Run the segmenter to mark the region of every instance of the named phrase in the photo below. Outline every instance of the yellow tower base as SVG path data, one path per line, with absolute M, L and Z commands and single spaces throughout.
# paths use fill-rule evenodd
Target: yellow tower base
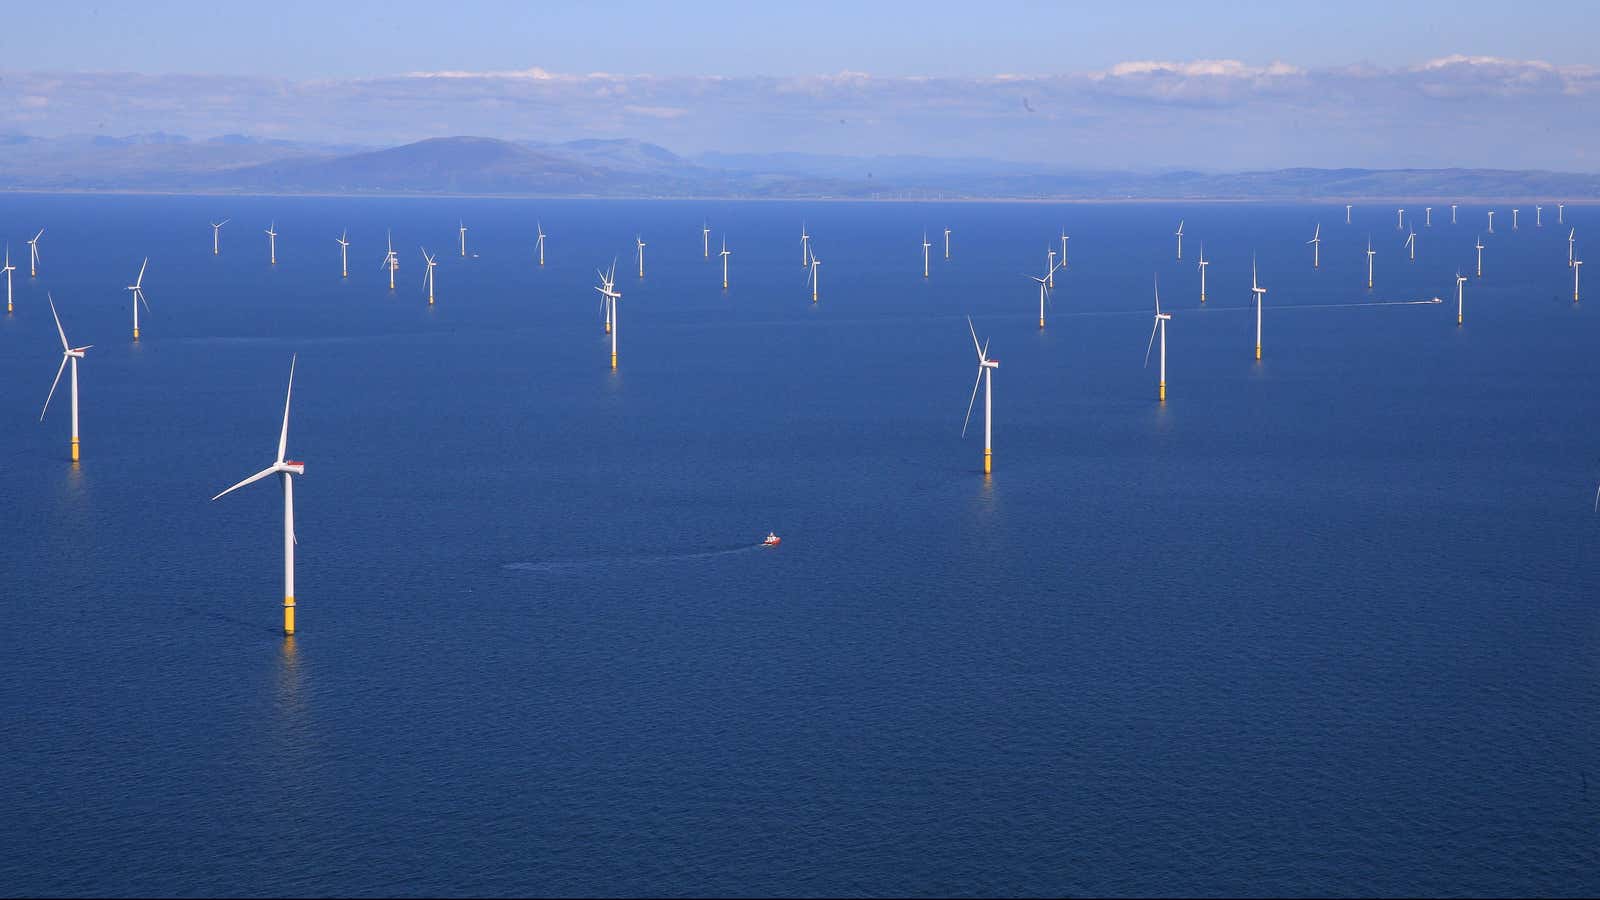
M 986 448 L 984 454 L 984 474 L 987 475 L 991 474 L 992 468 L 992 451 L 990 448 Z
M 1202 294 L 1200 298 L 1200 302 L 1205 303 L 1206 301 L 1206 295 Z
M 1462 315 L 1458 313 L 1458 326 L 1462 325 L 1463 324 L 1462 319 Z
M 1164 402 L 1166 398 L 1166 391 L 1165 382 L 1163 381 L 1158 383 L 1158 399 L 1160 402 Z
M 1259 345 L 1255 349 L 1255 359 L 1260 360 L 1261 358 L 1261 349 Z
M 611 324 L 608 322 L 606 322 L 604 328 L 604 334 L 611 334 Z
M 1045 328 L 1045 320 L 1041 317 L 1039 321 L 1039 328 Z
M 136 327 L 133 330 L 133 340 L 137 341 L 139 338 L 139 331 Z
M 611 368 L 616 371 L 617 368 L 617 356 L 614 352 L 611 356 Z
M 80 452 L 79 439 L 75 437 L 71 439 L 71 461 L 76 462 L 80 461 Z
M 295 599 L 292 595 L 285 598 L 284 607 L 284 631 L 285 635 L 293 635 L 295 632 Z
M 12 304 L 8 301 L 7 311 L 10 315 L 13 311 Z

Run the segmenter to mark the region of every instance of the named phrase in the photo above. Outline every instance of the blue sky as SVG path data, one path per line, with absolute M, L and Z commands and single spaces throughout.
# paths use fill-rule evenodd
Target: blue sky
M 802 2 L 786 6 L 734 4 L 361 2 L 265 0 L 248 8 L 218 1 L 117 5 L 64 1 L 13 7 L 0 27 L 0 132 L 120 134 L 161 130 L 202 138 L 227 132 L 373 146 L 458 133 L 537 140 L 635 136 L 687 154 L 709 150 L 984 156 L 1082 167 L 1491 166 L 1593 170 L 1600 132 L 1600 70 L 1591 64 L 1589 10 L 1578 2 L 1332 3 L 1039 3 L 994 1 L 976 4 Z

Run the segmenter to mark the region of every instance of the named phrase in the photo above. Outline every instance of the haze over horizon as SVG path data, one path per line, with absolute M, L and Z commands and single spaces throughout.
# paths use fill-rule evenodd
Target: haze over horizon
M 713 152 L 976 157 L 1089 169 L 1192 169 L 1221 171 L 1295 167 L 1479 167 L 1587 172 L 1596 169 L 1587 145 L 1600 138 L 1600 73 L 1575 33 L 1552 38 L 1477 1 L 1454 7 L 1448 22 L 1429 10 L 1393 9 L 1363 0 L 1337 10 L 1300 10 L 1271 19 L 1259 3 L 1221 17 L 1163 1 L 1142 18 L 1074 7 L 989 3 L 982 18 L 895 3 L 845 15 L 839 3 L 787 15 L 742 12 L 703 21 L 631 3 L 586 10 L 523 9 L 495 3 L 450 18 L 424 14 L 412 3 L 326 8 L 296 1 L 280 6 L 269 20 L 187 4 L 136 13 L 86 7 L 82 31 L 41 27 L 64 6 L 25 10 L 0 72 L 0 131 L 44 137 L 172 132 L 201 138 L 229 134 L 378 147 L 455 134 L 544 141 L 633 137 L 685 154 Z M 1382 14 L 1386 24 L 1370 41 L 1356 40 L 1362 22 Z M 1165 27 L 1136 33 L 1146 20 Z

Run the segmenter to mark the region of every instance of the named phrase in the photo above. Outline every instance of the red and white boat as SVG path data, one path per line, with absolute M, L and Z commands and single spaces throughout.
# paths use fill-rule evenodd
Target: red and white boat
M 775 533 L 769 532 L 769 534 L 762 542 L 763 546 L 774 547 L 781 544 L 781 539 Z

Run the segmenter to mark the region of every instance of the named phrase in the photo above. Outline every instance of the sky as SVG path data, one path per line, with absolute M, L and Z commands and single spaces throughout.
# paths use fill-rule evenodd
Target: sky
M 457 133 L 532 140 L 635 136 L 689 155 L 707 151 L 978 156 L 1079 167 L 1244 168 L 1304 165 L 1389 167 L 1466 165 L 1594 170 L 1600 92 L 1586 5 L 1575 1 L 1420 3 L 1344 0 L 1338 3 L 1058 2 L 910 3 L 685 4 L 278 0 L 251 5 L 179 1 L 133 5 L 60 1 L 13 6 L 0 29 L 0 131 L 40 135 L 175 132 L 201 138 L 227 133 L 376 146 Z

